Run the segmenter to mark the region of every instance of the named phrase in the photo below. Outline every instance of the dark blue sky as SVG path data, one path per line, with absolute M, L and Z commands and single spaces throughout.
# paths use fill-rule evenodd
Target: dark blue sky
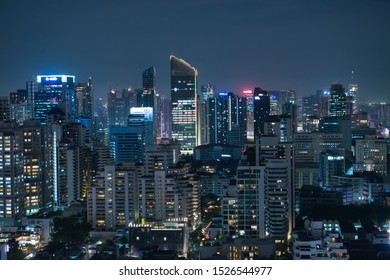
M 194 1 L 172 0 L 0 0 L 0 95 L 6 95 L 12 90 L 24 87 L 25 81 L 38 74 L 62 73 L 76 75 L 76 81 L 85 81 L 92 75 L 97 96 L 104 96 L 110 88 L 141 87 L 141 71 L 152 65 L 156 66 L 158 91 L 169 94 L 169 55 L 174 54 L 196 67 L 199 72 L 199 83 L 215 83 L 218 90 L 238 91 L 244 88 L 259 86 L 266 89 L 295 89 L 299 95 L 313 94 L 316 89 L 327 89 L 335 80 L 347 86 L 350 81 L 351 70 L 355 70 L 355 77 L 362 99 L 372 101 L 390 101 L 390 0 L 356 0 L 352 1 L 334 0 L 198 0 Z

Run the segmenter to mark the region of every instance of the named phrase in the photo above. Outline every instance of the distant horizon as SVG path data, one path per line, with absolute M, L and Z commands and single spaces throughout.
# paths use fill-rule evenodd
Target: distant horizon
M 300 98 L 316 94 L 316 90 L 321 90 L 328 91 L 332 83 L 338 83 L 342 84 L 347 93 L 349 83 L 350 84 L 357 84 L 359 88 L 361 86 L 357 83 L 352 82 L 344 83 L 337 80 L 332 82 L 329 86 L 329 88 L 320 88 L 313 90 L 313 92 L 309 94 L 303 95 L 296 91 L 295 89 L 291 88 L 279 89 L 281 88 L 268 88 L 260 85 L 248 86 L 238 90 L 227 89 L 218 90 L 218 85 L 211 83 L 198 83 L 198 92 L 200 92 L 201 85 L 212 84 L 216 86 L 216 92 L 232 92 L 236 94 L 242 95 L 242 91 L 247 90 L 252 90 L 256 87 L 259 87 L 265 90 L 270 91 L 285 91 L 294 90 L 298 98 Z M 106 92 L 100 95 L 96 95 L 96 81 L 93 76 L 89 76 L 85 79 L 79 80 L 77 78 L 78 76 L 72 73 L 62 73 L 55 71 L 49 71 L 46 73 L 40 73 L 36 75 L 32 75 L 30 80 L 26 80 L 24 83 L 28 82 L 26 81 L 36 80 L 38 76 L 51 76 L 49 75 L 57 76 L 66 75 L 75 77 L 75 83 L 79 83 L 86 82 L 90 78 L 92 79 L 92 83 L 94 87 L 94 93 L 97 98 L 106 98 L 106 94 L 111 90 L 115 90 L 120 91 L 124 89 L 130 88 L 134 90 L 142 88 L 142 81 L 141 76 L 137 87 L 131 85 L 127 86 L 107 87 Z M 390 100 L 386 101 L 376 101 L 366 100 L 360 101 L 358 100 L 359 103 L 367 104 L 372 103 L 386 103 L 390 102 Z M 156 86 L 156 92 L 161 93 L 170 99 L 170 91 L 168 95 L 164 92 L 160 91 L 158 86 Z M 1 96 L 8 96 L 11 91 L 13 92 L 19 89 L 25 89 L 22 87 L 17 87 L 9 92 L 9 93 Z M 362 97 L 359 93 L 362 93 L 358 90 L 358 97 Z M 156 79 L 158 82 L 158 73 Z M 99 87 L 99 93 L 102 93 Z M 142 70 L 140 75 L 142 75 Z
M 388 84 L 390 73 L 390 33 L 387 29 L 390 24 L 390 0 L 323 1 L 300 0 L 296 1 L 232 0 L 199 0 L 194 2 L 174 0 L 164 1 L 72 1 L 68 2 L 48 0 L 22 1 L 1 1 L 0 8 L 0 95 L 6 95 L 22 86 L 35 75 L 49 73 L 67 73 L 86 80 L 91 76 L 95 82 L 95 96 L 104 97 L 109 89 L 138 88 L 141 84 L 142 70 L 155 65 L 157 74 L 157 90 L 164 95 L 170 95 L 169 55 L 174 55 L 186 61 L 199 71 L 199 85 L 210 83 L 216 85 L 218 91 L 239 92 L 243 89 L 257 86 L 266 89 L 294 89 L 299 97 L 315 94 L 316 89 L 328 89 L 333 82 L 337 81 L 347 87 L 351 80 L 351 71 L 354 71 L 354 79 L 359 86 L 360 99 L 366 102 L 383 102 L 388 100 L 389 93 Z

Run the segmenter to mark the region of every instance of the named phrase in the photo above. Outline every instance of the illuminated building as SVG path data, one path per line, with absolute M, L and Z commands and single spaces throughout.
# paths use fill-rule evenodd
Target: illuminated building
M 119 165 L 106 165 L 103 170 L 97 172 L 92 187 L 88 190 L 87 207 L 87 219 L 93 228 L 111 230 L 127 227 L 129 223 L 137 221 L 138 217 L 138 172 L 137 167 L 133 164 L 128 163 Z
M 110 127 L 110 140 L 111 156 L 115 159 L 115 163 L 129 162 L 142 162 L 143 158 L 144 146 L 144 129 L 142 125 L 138 126 L 116 127 Z
M 130 108 L 132 107 L 131 100 L 133 96 L 135 99 L 135 93 L 130 89 L 125 89 L 121 92 L 112 90 L 107 94 L 107 102 L 108 122 L 109 126 L 127 126 L 127 120 Z M 135 104 L 132 105 L 135 106 Z
M 214 98 L 216 91 L 215 85 L 209 84 L 205 85 L 201 85 L 201 93 L 199 97 L 197 109 L 200 138 L 200 143 L 197 145 L 201 145 L 209 143 L 208 138 L 209 120 L 207 116 L 208 112 L 208 99 L 210 98 Z
M 228 141 L 230 140 L 243 147 L 246 137 L 246 98 L 236 96 L 232 93 L 221 92 L 214 97 L 207 100 L 207 142 L 213 144 L 234 144 Z M 238 134 L 236 138 L 231 137 L 236 130 Z
M 10 98 L 10 118 L 16 120 L 16 122 L 20 125 L 22 125 L 24 120 L 31 119 L 32 117 L 32 107 L 30 103 L 28 101 L 28 93 L 26 89 L 19 89 L 15 92 L 11 92 L 9 96 Z
M 386 139 L 379 139 L 374 136 L 366 136 L 365 139 L 356 139 L 356 143 L 355 154 L 356 158 L 354 166 L 354 172 L 358 172 L 358 173 L 367 171 L 370 172 L 374 172 L 380 174 L 387 174 L 387 163 L 388 145 Z
M 61 75 L 44 75 L 40 76 L 37 76 L 37 90 L 34 94 L 34 118 L 41 120 L 41 122 L 46 122 L 46 116 L 53 108 L 58 107 L 65 112 L 66 119 L 73 119 L 77 114 L 78 107 L 76 95 L 75 84 L 75 76 Z
M 170 132 L 170 120 L 169 122 L 170 114 L 170 108 L 171 104 L 169 99 L 164 96 L 160 94 L 156 94 L 156 115 L 155 113 L 156 119 L 155 118 L 156 126 L 155 124 L 156 130 L 156 142 L 157 144 L 161 143 L 164 139 L 170 138 L 171 133 Z
M 318 90 L 317 90 L 316 94 L 316 98 L 318 102 L 318 105 L 319 117 L 324 117 L 328 116 L 328 102 L 330 97 L 330 93 L 328 91 Z
M 177 139 L 181 145 L 181 154 L 193 154 L 194 147 L 199 144 L 197 121 L 197 85 L 198 73 L 195 68 L 183 60 L 172 55 L 170 56 L 171 84 L 171 95 L 172 109 L 171 113 L 172 131 L 172 138 Z
M 135 257 L 139 257 L 142 251 L 149 250 L 154 247 L 158 248 L 159 252 L 167 252 L 167 253 L 162 255 L 166 259 L 168 252 L 172 252 L 176 252 L 182 256 L 187 256 L 189 235 L 188 223 L 187 219 L 168 219 L 168 220 L 143 224 L 131 223 L 128 225 L 129 229 L 129 240 L 130 254 Z M 161 259 L 161 256 L 156 255 L 154 259 Z M 177 255 L 174 253 L 172 259 Z
M 153 108 L 153 111 L 155 111 L 155 97 L 156 91 L 155 86 L 156 72 L 155 67 L 152 66 L 145 70 L 142 74 L 142 80 L 143 84 L 142 93 L 138 98 L 138 107 L 149 107 Z
M 41 124 L 39 120 L 25 120 L 22 127 L 23 133 L 23 164 L 24 168 L 25 200 L 26 215 L 30 215 L 36 213 L 43 207 L 51 205 L 51 198 L 53 185 L 52 179 L 49 175 L 50 157 L 49 147 L 50 135 L 49 127 L 47 125 Z
M 320 187 L 334 186 L 336 183 L 332 176 L 337 176 L 344 175 L 345 171 L 345 158 L 343 155 L 339 155 L 335 152 L 325 151 L 320 154 L 320 166 L 319 171 Z
M 21 129 L 17 127 L 16 122 L 0 122 L 0 221 L 5 223 L 9 222 L 12 223 L 25 215 L 24 202 L 25 189 L 23 173 L 23 134 Z
M 247 118 L 247 124 L 246 128 L 247 132 L 247 139 L 251 141 L 255 140 L 254 139 L 254 100 L 253 91 L 251 90 L 245 90 L 241 93 L 243 93 L 243 95 L 246 99 L 246 104 L 247 102 L 246 109 L 247 115 L 246 120 Z
M 287 110 L 289 104 L 296 104 L 296 95 L 294 90 L 270 90 L 272 91 L 267 91 L 270 97 L 270 115 L 280 115 L 288 113 Z
M 92 117 L 94 114 L 94 105 L 92 80 L 90 77 L 87 83 L 77 83 L 75 87 L 76 91 L 77 100 L 78 108 L 76 116 L 84 117 L 84 118 L 88 117 Z
M 8 97 L 2 96 L 0 96 L 0 121 L 10 120 L 10 103 Z
M 254 134 L 255 140 L 258 140 L 263 134 L 264 136 L 264 125 L 265 119 L 269 116 L 270 112 L 270 96 L 267 91 L 263 90 L 260 88 L 255 88 L 254 93 Z
M 357 114 L 358 112 L 358 97 L 357 99 L 358 93 L 358 86 L 357 84 L 352 82 L 350 85 L 349 83 L 347 95 L 349 103 L 350 110 L 350 114 Z M 352 71 L 352 81 L 354 78 L 354 71 Z
M 337 134 L 335 133 L 342 134 L 343 138 L 343 148 L 344 148 L 346 152 L 351 152 L 352 139 L 351 118 L 350 116 L 346 116 L 332 117 L 328 116 L 330 117 L 325 117 L 320 119 L 319 124 L 319 131 L 324 133 Z
M 332 84 L 331 88 L 330 89 L 330 98 L 328 102 L 328 106 L 329 116 L 343 116 L 347 115 L 347 104 L 346 95 L 343 86 L 340 84 Z

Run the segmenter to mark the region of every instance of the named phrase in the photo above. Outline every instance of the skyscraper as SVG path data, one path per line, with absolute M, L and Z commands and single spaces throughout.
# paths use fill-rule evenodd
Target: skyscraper
M 207 136 L 207 143 L 220 144 L 238 144 L 243 146 L 244 141 L 246 138 L 246 97 L 239 97 L 230 92 L 231 93 L 222 92 L 212 98 L 208 98 L 207 103 L 207 122 L 208 126 L 206 130 Z
M 23 175 L 23 152 L 22 148 L 23 142 L 23 137 L 22 130 L 18 128 L 16 122 L 2 121 L 0 123 L 0 223 L 7 222 L 14 222 L 19 218 L 23 217 L 25 213 L 24 206 L 24 195 L 25 193 Z
M 38 88 L 36 92 L 34 92 L 34 118 L 39 119 L 43 122 L 45 122 L 46 116 L 53 108 L 58 107 L 65 112 L 67 119 L 75 117 L 78 108 L 77 104 L 76 91 L 74 86 L 75 80 L 75 76 L 61 75 L 45 75 L 41 76 L 37 76 Z
M 254 93 L 254 134 L 255 140 L 257 139 L 264 134 L 264 125 L 265 119 L 269 116 L 270 112 L 270 97 L 267 91 L 263 90 L 260 88 L 255 88 Z
M 181 59 L 172 55 L 170 56 L 171 72 L 171 95 L 172 109 L 171 113 L 172 131 L 172 138 L 177 139 L 181 145 L 181 154 L 193 154 L 193 149 L 200 141 L 198 140 L 197 113 L 197 82 L 198 74 L 196 69 L 188 63 Z
M 330 89 L 330 98 L 328 102 L 329 114 L 329 116 L 343 116 L 347 115 L 347 103 L 345 91 L 342 85 L 338 83 L 332 84 L 332 85 Z
M 358 112 L 358 94 L 357 96 L 358 90 L 358 84 L 355 83 L 354 78 L 354 71 L 352 71 L 352 77 L 351 82 L 348 87 L 348 91 L 346 94 L 347 96 L 348 106 L 350 109 L 350 113 L 353 114 L 357 114 Z
M 201 85 L 201 94 L 199 95 L 197 109 L 197 113 L 199 129 L 200 137 L 200 143 L 197 143 L 201 145 L 208 143 L 209 143 L 208 134 L 209 124 L 207 115 L 208 113 L 208 99 L 214 97 L 216 91 L 215 86 L 216 85 L 209 84 L 205 85 Z
M 149 107 L 153 108 L 153 112 L 155 109 L 155 86 L 156 72 L 155 67 L 152 66 L 145 70 L 142 74 L 142 79 L 143 87 L 142 94 L 139 98 L 142 100 L 138 100 L 139 104 L 137 105 L 140 107 Z
M 87 83 L 77 83 L 76 86 L 76 93 L 77 97 L 78 109 L 77 116 L 86 117 L 92 117 L 94 114 L 94 104 L 93 93 L 92 80 L 90 77 Z

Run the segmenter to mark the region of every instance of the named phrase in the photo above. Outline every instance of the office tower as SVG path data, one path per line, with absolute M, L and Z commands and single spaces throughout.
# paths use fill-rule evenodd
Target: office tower
M 208 99 L 214 97 L 216 92 L 215 85 L 209 84 L 205 85 L 201 85 L 201 94 L 199 95 L 197 108 L 198 120 L 200 137 L 200 141 L 199 145 L 203 145 L 204 144 L 209 143 L 208 138 L 208 132 L 209 126 L 207 114 L 208 114 Z
M 348 99 L 348 103 L 349 103 L 348 107 L 350 107 L 350 113 L 353 114 L 357 114 L 358 112 L 358 83 L 357 85 L 354 81 L 354 71 L 352 71 L 352 77 L 351 82 L 348 87 L 348 90 L 346 94 Z
M 115 159 L 115 163 L 130 162 L 136 162 L 141 163 L 143 160 L 143 155 L 145 148 L 145 119 L 144 115 L 130 115 L 128 119 L 128 125 L 119 127 L 113 126 L 110 127 L 109 135 L 110 137 L 110 146 L 111 156 Z
M 332 85 L 330 89 L 330 98 L 328 102 L 328 108 L 329 116 L 343 116 L 347 115 L 347 104 L 346 95 L 343 86 L 340 84 L 336 83 Z
M 61 75 L 43 75 L 41 76 L 37 76 L 37 90 L 34 94 L 34 118 L 41 120 L 44 124 L 46 121 L 46 115 L 54 108 L 58 107 L 64 112 L 67 120 L 72 119 L 76 116 L 78 107 L 75 86 L 75 76 Z
M 23 133 L 23 164 L 24 168 L 25 200 L 26 215 L 34 214 L 44 207 L 51 205 L 51 199 L 53 184 L 52 179 L 49 175 L 51 158 L 49 149 L 50 135 L 49 127 L 38 120 L 25 120 L 22 127 Z
M 351 117 L 351 125 L 352 129 L 359 128 L 368 128 L 370 123 L 369 120 L 369 114 L 366 112 L 358 112 L 357 114 L 353 114 Z
M 334 117 L 328 116 L 330 117 L 325 117 L 320 119 L 319 124 L 319 131 L 324 133 L 337 134 L 342 134 L 343 138 L 343 147 L 347 153 L 352 151 L 352 135 L 351 122 L 351 118 L 350 116 L 346 116 Z
M 312 131 L 312 125 L 311 120 L 314 120 L 312 119 L 320 116 L 320 96 L 318 95 L 310 95 L 312 96 L 302 97 L 302 112 L 303 130 L 308 132 Z M 327 111 L 327 101 L 325 110 Z
M 270 112 L 270 95 L 266 92 L 268 91 L 263 90 L 260 88 L 255 88 L 254 91 L 254 134 L 255 140 L 259 139 L 263 134 L 264 136 L 264 125 L 265 119 L 269 116 Z
M 0 124 L 0 221 L 5 224 L 9 223 L 13 224 L 19 218 L 23 217 L 25 214 L 24 203 L 25 189 L 23 171 L 23 132 L 14 121 L 1 121 Z
M 8 97 L 4 96 L 0 96 L 0 121 L 3 121 L 10 120 L 10 103 Z
M 128 120 L 128 126 L 133 126 L 138 125 L 143 127 L 144 142 L 144 146 L 146 150 L 148 150 L 152 149 L 155 144 L 155 134 L 154 123 L 155 125 L 154 118 L 153 109 L 150 107 L 134 107 L 130 108 L 130 114 Z
M 127 126 L 127 120 L 130 108 L 136 106 L 135 98 L 136 100 L 136 94 L 130 89 L 123 89 L 121 92 L 113 90 L 110 91 L 107 96 L 107 100 L 108 122 L 109 126 Z
M 296 104 L 297 100 L 295 91 L 293 90 L 273 90 L 271 91 L 267 91 L 270 97 L 270 115 L 279 115 L 286 114 L 286 109 L 289 103 L 290 104 Z
M 93 91 L 92 80 L 90 77 L 87 83 L 78 83 L 75 85 L 77 101 L 78 107 L 76 116 L 85 117 L 83 118 L 92 117 L 94 114 L 94 100 Z
M 244 147 L 247 137 L 247 110 L 246 112 L 247 106 L 247 101 L 246 97 L 238 96 L 234 96 L 232 100 L 231 119 L 231 124 L 227 133 L 227 143 L 233 145 L 239 146 L 240 147 Z
M 247 118 L 246 116 L 247 124 L 246 128 L 247 134 L 247 140 L 252 141 L 254 141 L 254 100 L 253 91 L 251 90 L 244 90 L 242 93 L 244 98 L 246 99 L 246 106 Z
M 30 106 L 31 110 L 31 113 L 34 117 L 34 110 L 35 98 L 35 94 L 38 90 L 38 84 L 36 80 L 32 81 L 28 81 L 26 82 L 27 98 L 28 101 L 27 101 Z
M 194 147 L 200 143 L 197 122 L 197 85 L 198 73 L 195 68 L 183 60 L 172 55 L 170 57 L 171 83 L 171 96 L 172 108 L 171 112 L 172 134 L 172 138 L 177 139 L 181 145 L 181 154 L 193 154 Z
M 155 90 L 156 84 L 156 72 L 155 67 L 152 66 L 145 70 L 142 74 L 142 93 L 138 96 L 137 105 L 139 107 L 149 107 L 153 108 L 154 111 L 155 109 L 155 102 L 156 88 Z
M 130 222 L 135 223 L 138 219 L 138 195 L 138 172 L 137 167 L 133 164 L 128 163 L 117 165 L 106 165 L 103 170 L 97 172 L 92 187 L 88 190 L 87 209 L 87 219 L 93 228 L 111 230 L 127 228 Z
M 292 142 L 293 140 L 293 125 L 291 116 L 287 115 L 282 115 L 278 116 L 274 115 L 272 115 L 265 119 L 264 126 L 264 131 L 265 135 L 274 136 L 278 136 L 279 138 L 279 142 Z
M 241 97 L 236 96 L 232 93 L 227 93 L 223 92 L 218 94 L 214 97 L 207 100 L 207 121 L 208 125 L 207 132 L 207 143 L 218 144 L 234 144 L 228 141 L 230 140 L 236 143 L 243 144 L 246 138 L 246 99 Z M 238 139 L 234 139 L 234 133 Z
M 333 176 L 337 176 L 344 175 L 345 171 L 345 157 L 342 155 L 338 155 L 337 152 L 325 151 L 326 152 L 321 152 L 320 157 L 320 164 L 319 173 L 320 185 L 321 187 L 336 186 L 337 183 Z
M 317 99 L 319 103 L 318 107 L 319 115 L 317 116 L 321 117 L 325 117 L 328 116 L 328 103 L 330 98 L 330 94 L 328 91 L 318 90 L 317 89 L 316 95 L 316 99 Z
M 355 156 L 354 172 L 358 173 L 367 172 L 372 172 L 380 174 L 387 174 L 387 161 L 388 147 L 387 140 L 378 138 L 375 136 L 366 136 L 365 139 L 356 139 Z
M 11 92 L 9 96 L 10 98 L 10 118 L 16 120 L 16 122 L 20 125 L 22 125 L 24 121 L 32 118 L 32 107 L 30 103 L 29 105 L 28 98 L 28 94 L 27 89 L 19 89 L 15 92 Z

